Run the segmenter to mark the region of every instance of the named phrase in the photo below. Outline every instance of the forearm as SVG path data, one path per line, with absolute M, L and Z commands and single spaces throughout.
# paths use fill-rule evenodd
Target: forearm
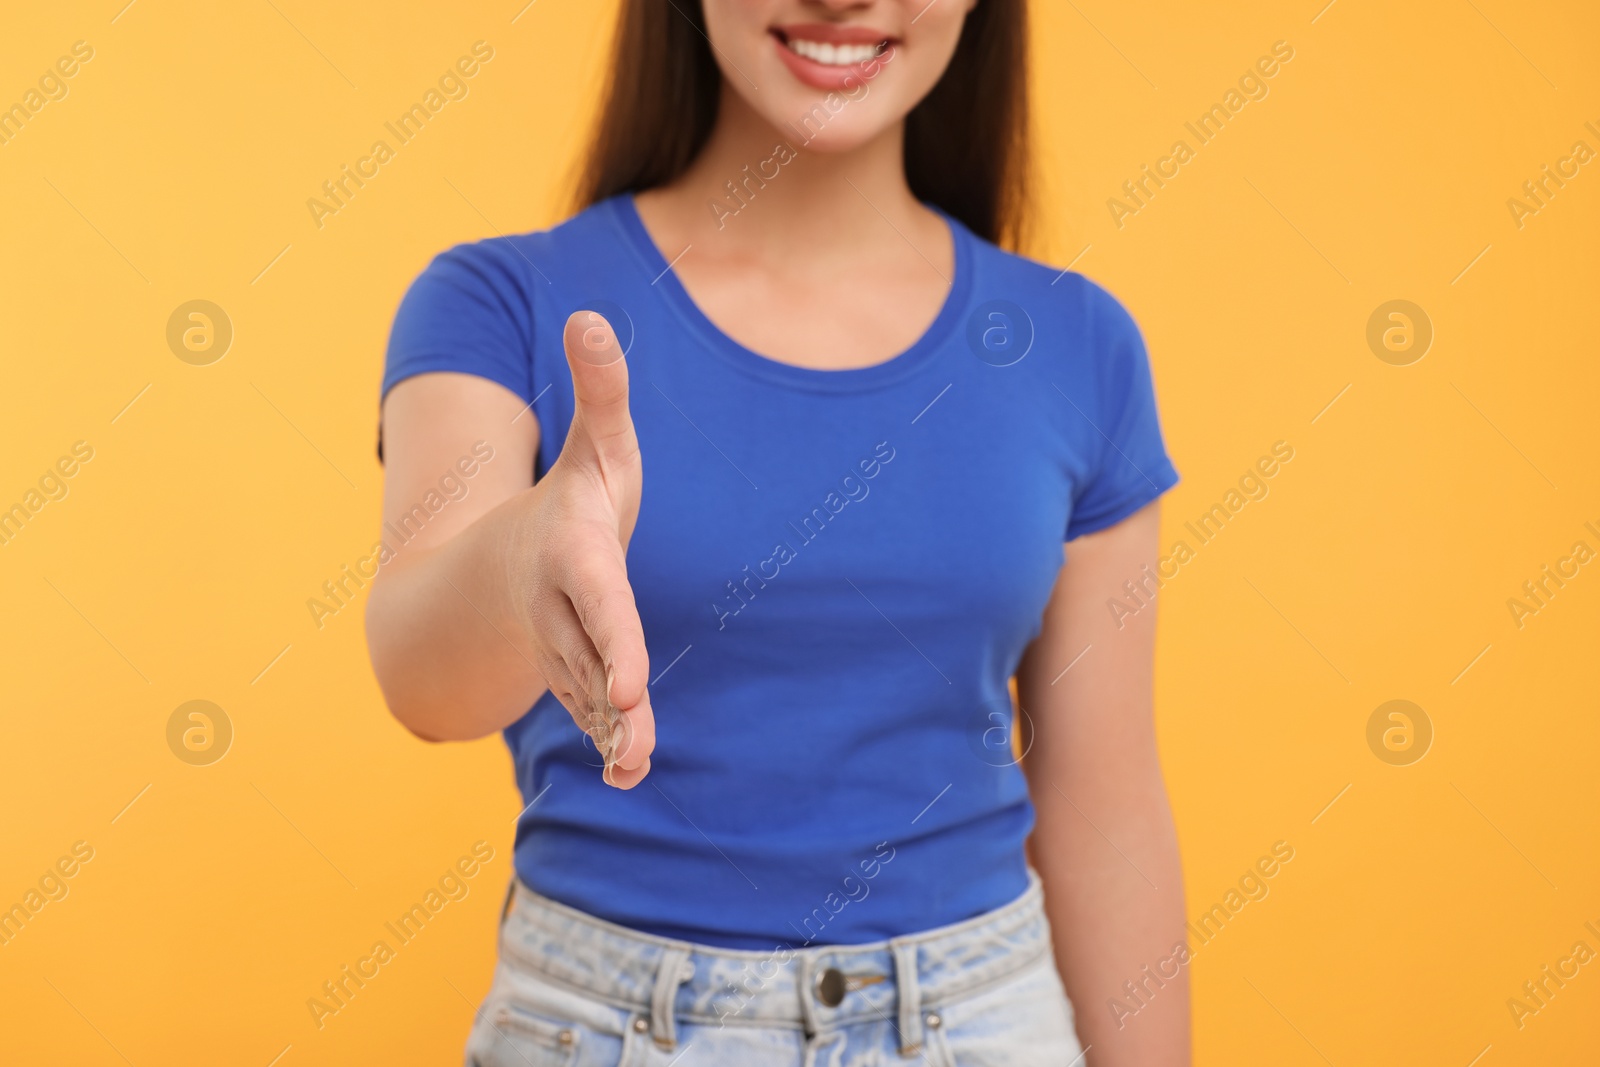
M 1189 1063 L 1189 996 L 1182 875 L 1171 812 L 1158 772 L 1152 781 L 1140 783 L 1078 781 L 1070 794 L 1051 780 L 1032 783 L 1038 822 L 1030 844 L 1032 859 L 1042 878 L 1058 967 L 1077 1014 L 1077 1029 L 1090 1067 L 1186 1067 Z
M 1029 852 L 1043 879 L 1057 963 L 1077 1015 L 1078 1030 L 1090 1067 L 1189 1067 L 1189 1000 L 1182 874 L 1172 812 L 1163 780 L 1153 710 L 1154 604 L 1127 619 L 1114 619 L 1104 606 L 1128 576 L 1140 575 L 1155 560 L 1160 510 L 1153 503 L 1113 527 L 1072 541 L 1039 635 L 1018 668 L 1018 694 L 1034 728 L 1023 764 L 1038 817 Z
M 381 567 L 370 593 L 366 613 L 367 638 L 374 670 L 390 710 L 408 729 L 428 740 L 468 740 L 499 731 L 521 717 L 544 690 L 517 590 L 522 583 L 513 579 L 519 554 L 518 500 L 514 498 L 489 511 L 443 543 L 425 548 L 406 547 Z

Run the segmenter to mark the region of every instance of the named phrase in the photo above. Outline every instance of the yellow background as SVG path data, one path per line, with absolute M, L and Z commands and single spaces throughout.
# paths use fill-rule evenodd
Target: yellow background
M 5 716 L 0 758 L 0 905 L 9 906 L 80 839 L 96 854 L 0 954 L 0 1062 L 246 1064 L 453 1063 L 487 982 L 517 800 L 501 742 L 425 747 L 388 718 L 367 667 L 358 604 L 315 626 L 305 602 L 375 542 L 381 478 L 372 447 L 383 344 L 398 295 L 433 253 L 457 241 L 550 225 L 598 83 L 611 6 L 574 0 L 424 5 L 111 0 L 11 6 L 0 42 L 0 104 L 19 99 L 79 39 L 96 54 L 0 153 L 6 236 L 0 267 L 5 387 L 0 393 L 0 507 L 16 502 L 76 440 L 96 454 L 0 554 Z M 1519 1030 L 1505 1002 L 1600 924 L 1595 647 L 1600 633 L 1600 563 L 1591 563 L 1519 630 L 1505 602 L 1600 523 L 1595 404 L 1600 162 L 1593 162 L 1519 229 L 1505 202 L 1600 124 L 1594 6 L 1473 0 L 1189 4 L 1040 0 L 1035 13 L 1046 257 L 1102 280 L 1132 308 L 1150 342 L 1170 445 L 1185 480 L 1167 499 L 1167 543 L 1280 439 L 1296 457 L 1163 591 L 1157 710 L 1194 918 L 1281 839 L 1296 855 L 1193 963 L 1198 1064 L 1580 1064 L 1600 1059 L 1600 962 L 1591 963 Z M 315 1028 L 305 1002 L 480 839 L 496 850 L 486 870 L 336 1016 Z M 319 230 L 304 204 L 480 38 L 496 50 L 469 88 Z M 1120 230 L 1105 204 L 1280 39 L 1296 50 L 1268 87 Z M 234 323 L 232 350 L 209 367 L 180 363 L 164 340 L 169 314 L 190 299 L 214 300 Z M 1436 337 L 1420 363 L 1391 367 L 1366 346 L 1367 317 L 1391 298 L 1425 308 Z M 220 763 L 186 766 L 166 746 L 168 716 L 192 698 L 221 705 L 236 734 Z M 1420 763 L 1391 767 L 1367 748 L 1368 715 L 1401 697 L 1424 708 L 1436 737 Z

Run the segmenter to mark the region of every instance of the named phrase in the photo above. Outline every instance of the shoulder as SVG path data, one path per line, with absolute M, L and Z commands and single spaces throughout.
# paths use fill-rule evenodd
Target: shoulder
M 599 230 L 611 224 L 612 205 L 608 200 L 588 207 L 553 227 L 510 235 L 499 235 L 456 244 L 436 254 L 414 280 L 411 286 L 438 284 L 469 292 L 517 292 L 531 297 L 541 286 L 548 285 L 552 272 L 560 273 L 563 260 L 581 256 L 586 248 L 592 248 Z
M 1000 248 L 968 231 L 966 235 L 978 284 L 980 302 L 997 296 L 1017 304 L 1040 327 L 1051 327 L 1050 332 L 1076 336 L 1098 351 L 1111 351 L 1141 340 L 1138 324 L 1129 309 L 1109 288 L 1085 275 Z

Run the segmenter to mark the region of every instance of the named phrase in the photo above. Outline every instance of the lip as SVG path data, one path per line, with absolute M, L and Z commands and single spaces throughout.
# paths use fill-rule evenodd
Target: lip
M 885 62 L 899 45 L 898 38 L 866 26 L 820 23 L 800 23 L 773 27 L 770 34 L 781 59 L 798 80 L 814 88 L 831 91 L 851 88 L 872 78 L 864 69 L 870 60 L 844 66 L 823 64 L 800 55 L 789 48 L 786 42 L 790 37 L 832 44 L 879 44 L 887 41 L 887 47 L 874 59 L 880 63 Z

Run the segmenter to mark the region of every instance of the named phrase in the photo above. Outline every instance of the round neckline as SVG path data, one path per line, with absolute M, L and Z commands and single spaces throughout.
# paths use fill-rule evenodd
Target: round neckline
M 707 316 L 684 287 L 645 226 L 631 191 L 613 197 L 613 209 L 619 225 L 667 303 L 710 351 L 745 372 L 773 383 L 803 390 L 830 392 L 854 392 L 899 382 L 927 364 L 959 324 L 971 284 L 970 234 L 961 223 L 934 204 L 923 203 L 944 220 L 950 232 L 953 249 L 953 277 L 940 309 L 925 331 L 907 348 L 885 360 L 862 367 L 831 369 L 806 367 L 770 358 L 736 341 Z

